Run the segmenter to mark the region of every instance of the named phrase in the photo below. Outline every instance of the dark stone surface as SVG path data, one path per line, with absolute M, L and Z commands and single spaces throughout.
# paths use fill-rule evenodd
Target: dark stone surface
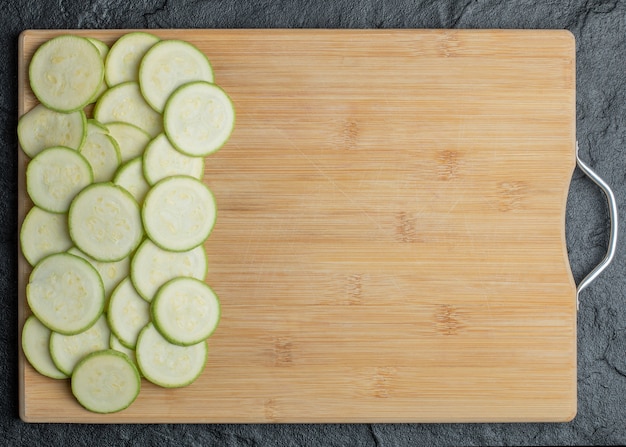
M 0 434 L 6 445 L 129 445 L 312 446 L 514 445 L 626 445 L 626 307 L 625 252 L 620 241 L 615 261 L 581 296 L 578 329 L 578 360 L 579 408 L 577 418 L 566 424 L 435 424 L 275 425 L 119 425 L 105 426 L 23 423 L 18 419 L 16 247 L 16 192 L 17 36 L 22 30 L 33 28 L 461 28 L 551 28 L 572 30 L 577 42 L 577 133 L 583 158 L 614 188 L 620 210 L 625 208 L 626 193 L 626 2 L 614 0 L 468 0 L 458 1 L 414 0 L 352 1 L 348 0 L 254 1 L 216 0 L 197 1 L 128 0 L 5 0 L 0 3 L 1 88 L 0 119 L 0 348 Z M 603 258 L 608 240 L 608 213 L 603 194 L 578 169 L 573 176 L 568 200 L 566 229 L 568 249 L 573 273 L 577 283 Z

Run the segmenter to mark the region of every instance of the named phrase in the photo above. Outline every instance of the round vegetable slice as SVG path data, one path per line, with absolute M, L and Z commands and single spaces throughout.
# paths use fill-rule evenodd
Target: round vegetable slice
M 29 162 L 26 171 L 26 185 L 29 196 L 36 205 L 49 212 L 62 213 L 67 212 L 72 200 L 79 192 L 93 181 L 93 172 L 89 163 L 81 154 L 74 150 L 66 147 L 52 147 L 44 150 Z
M 161 249 L 147 238 L 136 251 L 131 261 L 131 271 L 130 276 L 136 291 L 149 303 L 163 284 L 176 277 L 192 277 L 204 281 L 208 266 L 206 253 L 204 247 L 200 246 L 185 252 L 173 252 Z
M 84 143 L 80 150 L 80 152 L 88 161 L 92 168 L 95 182 L 99 182 L 110 181 L 121 163 L 121 155 L 119 147 L 115 139 L 110 136 L 107 128 L 101 124 L 94 120 L 88 120 L 87 129 L 87 135 Z
M 66 252 L 82 258 L 89 262 L 98 272 L 103 282 L 105 293 L 106 302 L 108 303 L 110 296 L 114 290 L 124 278 L 128 277 L 130 270 L 130 255 L 118 261 L 110 262 L 102 262 L 96 260 L 84 253 L 76 247 L 72 247 Z
M 121 343 L 114 333 L 111 333 L 110 342 L 110 348 L 117 351 L 121 352 L 128 356 L 134 365 L 138 368 L 134 347 L 133 349 L 128 348 Z M 141 376 L 141 372 L 139 371 L 139 372 Z
M 50 351 L 52 359 L 58 369 L 68 376 L 71 375 L 77 363 L 85 356 L 96 351 L 109 348 L 110 332 L 105 315 L 103 314 L 98 319 L 90 328 L 77 334 L 71 335 L 64 335 L 56 332 L 52 332 L 50 338 Z
M 65 252 L 48 256 L 39 262 L 32 271 L 26 289 L 27 301 L 31 310 L 44 325 L 53 331 L 68 335 L 76 334 L 85 330 L 92 326 L 103 312 L 105 300 L 103 283 L 97 271 L 85 260 Z
M 164 134 L 160 134 L 148 144 L 143 155 L 143 170 L 146 181 L 152 186 L 164 178 L 176 175 L 187 175 L 200 180 L 204 173 L 204 157 L 191 157 L 181 153 L 174 148 Z
M 160 288 L 150 307 L 152 319 L 157 330 L 170 342 L 178 345 L 187 346 L 198 343 L 206 339 L 213 333 L 217 326 L 220 318 L 220 302 L 213 290 L 205 282 L 192 278 L 176 278 L 169 281 Z
M 144 178 L 143 169 L 143 161 L 141 155 L 128 161 L 119 168 L 115 175 L 113 182 L 127 190 L 135 199 L 139 203 L 141 204 L 150 188 L 150 186 Z
M 119 261 L 127 256 L 136 249 L 143 237 L 143 231 L 139 206 L 133 197 L 124 189 L 111 183 L 96 183 L 82 190 L 72 202 L 69 211 L 68 220 L 70 236 L 75 245 L 83 252 L 96 260 L 108 262 Z
M 104 63 L 97 48 L 90 41 L 85 38 L 73 35 L 63 35 L 54 38 L 44 43 L 35 51 L 29 66 L 29 81 L 34 94 L 40 102 L 49 108 L 61 112 L 71 112 L 81 109 L 90 102 L 100 87 L 104 74 Z
M 142 96 L 137 82 L 129 81 L 110 88 L 98 99 L 94 109 L 94 118 L 102 123 L 106 124 L 110 122 L 125 122 L 137 126 L 153 137 L 162 132 L 163 128 L 162 117 L 148 105 Z
M 119 285 L 112 294 L 107 315 L 109 325 L 112 331 L 123 345 L 129 348 L 134 349 L 136 345 L 137 338 L 140 331 L 150 320 L 150 314 L 149 305 L 136 291 L 129 278 L 125 278 Z
M 139 81 L 142 93 L 148 103 L 158 112 L 162 112 L 168 98 L 177 87 L 192 81 L 200 81 L 213 82 L 213 72 L 209 61 L 205 54 L 192 44 L 181 40 L 172 39 L 158 42 L 148 50 L 142 59 L 139 69 Z
M 78 363 L 72 375 L 71 382 L 72 393 L 83 407 L 97 413 L 111 413 L 120 411 L 131 405 L 140 393 L 141 383 L 139 372 L 131 360 L 124 354 L 115 350 L 107 349 L 90 353 Z
M 144 149 L 151 140 L 151 137 L 144 131 L 134 125 L 122 122 L 113 122 L 106 125 L 110 134 L 118 144 L 120 151 L 122 164 L 132 159 L 143 155 Z
M 109 51 L 109 46 L 102 41 L 98 39 L 90 37 L 85 38 L 96 47 L 99 53 L 104 64 L 107 55 Z M 94 102 L 106 91 L 108 87 L 103 76 L 103 78 L 99 88 L 93 98 L 91 98 L 90 102 Z
M 192 156 L 206 156 L 220 149 L 230 137 L 234 126 L 235 118 L 235 113 L 233 105 L 227 94 L 217 85 L 205 82 L 194 82 L 183 85 L 173 92 L 165 105 L 163 121 L 166 135 L 175 148 L 185 154 Z
M 147 234 L 154 243 L 167 250 L 174 251 L 187 251 L 203 243 L 208 237 L 216 221 L 217 209 L 215 199 L 208 187 L 198 180 L 188 176 L 171 176 L 160 181 L 150 189 L 145 198 L 142 209 L 142 219 Z
M 137 81 L 138 77 L 139 65 L 146 52 L 156 43 L 160 41 L 158 37 L 149 33 L 139 31 L 125 34 L 116 41 L 112 46 L 107 56 L 105 63 L 105 79 L 107 84 L 111 87 L 118 84 L 129 81 Z
M 204 369 L 208 355 L 208 345 L 205 341 L 189 346 L 181 346 L 170 343 L 156 330 L 153 323 L 149 323 L 141 332 L 137 341 L 136 356 L 139 367 L 145 378 L 156 385 L 169 388 L 184 387 L 194 382 Z
M 28 213 L 23 221 L 20 233 L 20 244 L 22 253 L 31 266 L 35 265 L 42 259 L 51 254 L 63 252 L 70 248 L 72 244 L 69 234 L 66 214 L 51 213 L 35 206 Z
M 68 376 L 57 368 L 53 361 L 50 353 L 49 344 L 51 333 L 50 329 L 44 325 L 32 314 L 24 324 L 22 331 L 22 348 L 27 360 L 36 371 L 45 376 L 55 379 L 66 379 Z
M 85 112 L 81 110 L 70 113 L 63 113 L 54 111 L 39 103 L 19 119 L 17 130 L 19 142 L 22 149 L 31 159 L 44 149 L 57 146 L 69 147 L 73 149 L 79 149 L 82 145 L 86 136 L 87 122 Z

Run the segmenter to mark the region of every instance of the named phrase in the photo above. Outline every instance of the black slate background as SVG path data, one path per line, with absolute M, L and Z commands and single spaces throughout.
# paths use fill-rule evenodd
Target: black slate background
M 17 155 L 17 38 L 22 29 L 40 28 L 482 28 L 569 29 L 577 41 L 577 132 L 582 156 L 614 189 L 623 222 L 626 197 L 626 0 L 441 0 L 349 0 L 251 1 L 219 0 L 172 1 L 164 0 L 3 0 L 0 4 L 0 234 L 0 397 L 0 443 L 7 445 L 50 446 L 94 445 L 111 446 L 312 446 L 519 445 L 626 445 L 626 254 L 620 230 L 617 254 L 611 266 L 582 294 L 578 323 L 578 415 L 572 422 L 561 424 L 472 424 L 168 425 L 113 425 L 27 424 L 18 420 L 17 333 L 17 229 L 16 225 L 17 191 L 16 165 Z M 608 241 L 608 212 L 603 194 L 578 169 L 573 174 L 567 206 L 566 232 L 568 252 L 575 280 L 579 282 L 603 258 Z

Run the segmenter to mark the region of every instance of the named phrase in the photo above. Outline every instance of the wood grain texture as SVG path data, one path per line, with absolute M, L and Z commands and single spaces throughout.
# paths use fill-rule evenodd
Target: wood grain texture
M 575 43 L 566 31 L 300 30 L 153 30 L 162 38 L 181 38 L 196 44 L 212 61 L 217 81 L 232 97 L 237 113 L 236 129 L 225 147 L 207 159 L 204 180 L 216 196 L 219 210 L 216 228 L 206 244 L 210 265 L 207 281 L 222 299 L 222 320 L 210 343 L 210 356 L 205 372 L 191 387 L 167 391 L 143 381 L 139 399 L 124 412 L 103 416 L 86 412 L 71 398 L 68 381 L 54 381 L 37 375 L 20 354 L 20 409 L 23 420 L 61 422 L 377 422 L 566 421 L 576 413 L 576 325 L 575 286 L 568 263 L 564 232 L 566 197 L 574 165 L 575 117 Z M 64 31 L 25 31 L 19 40 L 20 115 L 36 104 L 26 78 L 28 62 L 39 43 Z M 31 267 L 19 255 L 19 324 L 29 313 L 23 292 Z M 24 189 L 25 155 L 19 150 L 19 223 L 31 205 Z M 125 31 L 71 31 L 99 38 L 110 44 Z

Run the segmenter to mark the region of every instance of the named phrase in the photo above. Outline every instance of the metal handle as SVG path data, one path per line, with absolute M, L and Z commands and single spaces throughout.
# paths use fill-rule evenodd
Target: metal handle
M 579 150 L 578 141 L 576 141 L 576 160 L 579 167 L 594 183 L 600 187 L 607 197 L 610 221 L 610 231 L 608 249 L 606 254 L 603 260 L 581 281 L 577 287 L 576 298 L 577 310 L 579 307 L 579 296 L 581 291 L 591 284 L 608 266 L 615 255 L 617 244 L 618 223 L 617 206 L 616 201 L 613 193 L 611 189 L 605 181 L 586 164 L 582 161 L 579 155 Z

